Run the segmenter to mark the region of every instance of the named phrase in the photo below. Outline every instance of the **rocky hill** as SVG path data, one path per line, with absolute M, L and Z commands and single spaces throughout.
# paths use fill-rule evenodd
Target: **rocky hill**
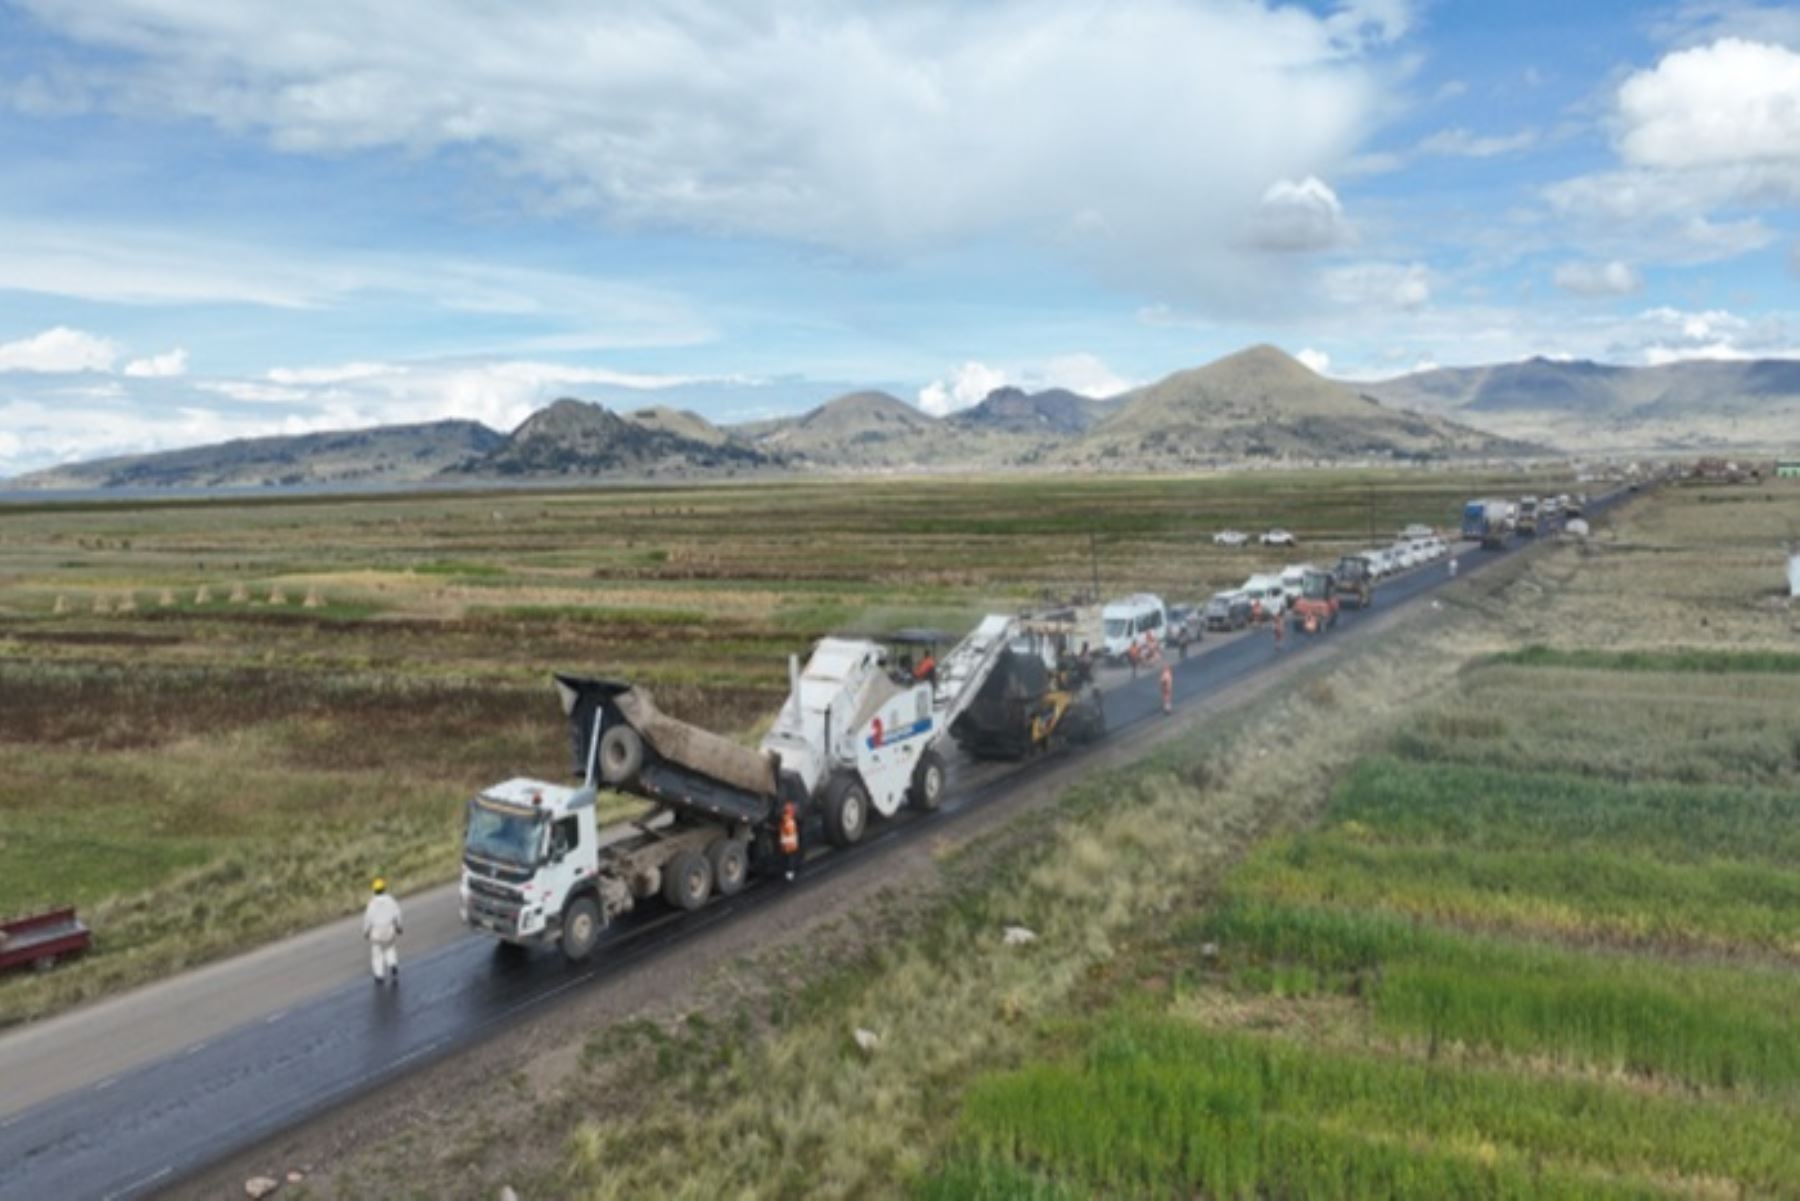
M 1693 361 L 1641 368 L 1535 358 L 1522 362 L 1467 368 L 1436 369 L 1363 386 L 1365 390 L 1400 408 L 1448 417 L 1502 436 L 1552 443 L 1577 452 L 1629 452 L 1742 448 L 1767 449 L 1800 447 L 1800 360 Z
M 9 481 L 10 487 L 47 489 L 260 487 L 358 483 L 415 483 L 430 479 L 446 469 L 492 452 L 506 441 L 503 435 L 476 422 L 449 420 L 431 423 L 248 439 L 151 454 L 115 457 L 55 467 Z
M 1320 376 L 1275 347 L 1257 346 L 1192 370 L 1179 372 L 1120 398 L 1120 408 L 1062 451 L 1061 458 L 1086 466 L 1146 469 L 1227 464 L 1248 461 L 1353 461 L 1375 459 L 1432 459 L 1528 453 L 1538 448 L 1490 435 L 1436 416 L 1398 410 Z
M 779 465 L 780 457 L 737 441 L 695 416 L 654 409 L 649 419 L 625 418 L 599 405 L 564 397 L 533 414 L 490 452 L 450 469 L 446 475 L 485 478 L 650 477 L 685 477 L 753 471 Z
M 734 440 L 734 435 L 715 425 L 702 416 L 689 410 L 680 410 L 664 406 L 653 406 L 631 411 L 625 418 L 647 429 L 670 434 L 711 446 L 722 446 Z
M 885 392 L 865 391 L 837 397 L 795 419 L 762 423 L 747 430 L 757 449 L 804 465 L 819 468 L 926 468 L 962 458 L 965 450 L 945 423 Z
M 1052 389 L 1030 394 L 1016 387 L 1002 387 L 991 392 L 979 404 L 952 414 L 947 420 L 952 426 L 985 433 L 999 432 L 1045 438 L 1058 438 L 1082 435 L 1120 406 L 1115 403 L 1095 400 L 1064 389 Z

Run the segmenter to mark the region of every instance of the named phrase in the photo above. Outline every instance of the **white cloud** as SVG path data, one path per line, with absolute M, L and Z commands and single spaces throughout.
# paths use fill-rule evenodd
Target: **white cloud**
M 1536 130 L 1524 129 L 1510 135 L 1478 136 L 1463 128 L 1452 128 L 1435 133 L 1421 140 L 1417 148 L 1420 153 L 1454 157 L 1489 158 L 1528 149 L 1537 142 Z
M 367 379 L 403 372 L 406 368 L 380 362 L 352 362 L 342 364 L 305 368 L 276 367 L 267 371 L 267 378 L 277 385 L 304 385 L 335 384 Z
M 976 405 L 995 389 L 1007 385 L 1008 377 L 1005 371 L 979 362 L 970 361 L 952 369 L 947 379 L 932 382 L 921 388 L 918 394 L 918 406 L 930 415 L 941 417 Z
M 1635 352 L 1647 366 L 1692 359 L 1736 360 L 1800 357 L 1800 330 L 1778 315 L 1763 315 L 1751 318 L 1723 310 L 1688 311 L 1660 305 L 1639 315 L 1637 323 L 1640 334 Z
M 1636 269 L 1623 261 L 1613 260 L 1605 262 L 1566 262 L 1555 269 L 1553 278 L 1557 286 L 1576 295 L 1587 296 L 1619 296 L 1632 294 L 1642 290 L 1642 279 Z
M 1726 37 L 1708 46 L 1678 51 L 1664 57 L 1655 68 L 1631 75 L 1618 91 L 1619 147 L 1625 161 L 1641 166 L 1676 169 L 1751 163 L 1774 163 L 1800 167 L 1800 54 L 1779 46 Z
M 1048 240 L 1101 269 L 1172 280 L 1228 298 L 1245 265 L 1232 258 L 1270 180 L 1300 180 L 1336 169 L 1380 116 L 1388 74 L 1370 55 L 1408 29 L 1412 6 L 1404 0 L 1363 0 L 1322 16 L 1296 4 L 1003 0 L 981 5 L 831 5 L 814 0 L 756 13 L 728 0 L 693 0 L 678 6 L 639 0 L 596 8 L 582 0 L 545 0 L 526 11 L 469 0 L 403 0 L 371 7 L 353 0 L 248 0 L 230 5 L 112 0 L 70 5 L 33 0 L 29 10 L 63 36 L 104 51 L 67 78 L 32 72 L 33 89 L 75 89 L 74 103 L 208 121 L 234 135 L 263 137 L 280 149 L 310 155 L 393 149 L 417 157 L 442 152 L 493 171 L 522 204 L 596 210 L 613 223 L 787 239 L 878 258 L 995 233 Z M 1065 237 L 1076 221 L 1104 238 Z
M 1407 264 L 1373 261 L 1333 268 L 1325 273 L 1323 283 L 1326 297 L 1335 304 L 1354 309 L 1368 308 L 1410 311 L 1423 307 L 1431 299 L 1431 273 L 1426 265 L 1418 262 Z
M 1119 375 L 1096 356 L 1088 353 L 1076 353 L 1052 357 L 1044 364 L 1041 370 L 1026 376 L 1028 386 L 1035 390 L 1054 388 L 1066 389 L 1091 398 L 1106 399 L 1136 387 L 1138 381 Z
M 1317 374 L 1324 375 L 1329 371 L 1331 363 L 1330 355 L 1307 346 L 1293 356 L 1306 367 Z
M 1340 201 L 1334 190 L 1314 175 L 1298 181 L 1280 180 L 1265 190 L 1251 226 L 1251 242 L 1258 248 L 1280 252 L 1305 252 L 1325 250 L 1342 244 L 1348 237 Z
M 1634 72 L 1618 86 L 1612 123 L 1623 168 L 1579 177 L 1553 185 L 1544 193 L 1555 211 L 1576 221 L 1578 238 L 1590 250 L 1689 264 L 1729 259 L 1769 245 L 1777 236 L 1756 210 L 1779 210 L 1800 203 L 1800 51 L 1731 37 L 1666 54 L 1654 67 Z
M 123 371 L 126 376 L 140 378 L 171 378 L 185 375 L 188 367 L 188 352 L 183 348 L 175 348 L 165 353 L 131 360 L 125 366 Z
M 119 347 L 111 341 L 87 332 L 57 325 L 31 337 L 0 344 L 0 372 L 70 373 L 110 371 L 119 354 Z
M 1051 357 L 1040 364 L 1008 369 L 970 360 L 952 369 L 945 378 L 926 384 L 917 394 L 918 405 L 923 411 L 941 417 L 976 405 L 997 388 L 1012 386 L 1031 392 L 1060 388 L 1093 398 L 1109 398 L 1135 387 L 1137 383 L 1114 372 L 1097 356 L 1083 352 Z
M 282 309 L 342 308 L 358 300 L 377 300 L 388 310 L 400 303 L 431 310 L 522 318 L 541 330 L 502 347 L 483 347 L 484 352 L 541 353 L 698 344 L 715 334 L 682 297 L 647 286 L 585 275 L 512 267 L 481 260 L 321 248 L 292 252 L 151 229 L 0 219 L 0 288 L 110 303 L 138 305 L 239 304 Z

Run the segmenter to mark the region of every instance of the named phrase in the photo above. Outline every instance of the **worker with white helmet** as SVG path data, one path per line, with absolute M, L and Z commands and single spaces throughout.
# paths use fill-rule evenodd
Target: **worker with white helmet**
M 397 984 L 398 974 L 397 941 L 402 932 L 402 917 L 400 904 L 386 891 L 385 880 L 378 877 L 373 882 L 372 889 L 373 895 L 365 909 L 362 922 L 365 939 L 370 943 L 372 973 L 377 984 L 392 980 Z

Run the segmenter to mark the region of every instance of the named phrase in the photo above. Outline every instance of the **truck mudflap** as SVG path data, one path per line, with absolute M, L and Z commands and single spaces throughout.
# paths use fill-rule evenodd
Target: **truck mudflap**
M 775 757 L 661 713 L 647 691 L 622 682 L 557 674 L 554 678 L 568 719 L 575 774 L 586 777 L 592 767 L 600 784 L 716 820 L 756 825 L 769 819 L 777 791 L 777 763 Z M 613 729 L 634 732 L 638 746 L 632 747 L 628 737 L 616 736 L 612 745 L 601 745 Z

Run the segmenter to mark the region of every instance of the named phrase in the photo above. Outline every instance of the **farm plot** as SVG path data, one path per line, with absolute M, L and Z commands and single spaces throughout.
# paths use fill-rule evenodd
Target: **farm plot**
M 1515 591 L 1530 607 L 1489 610 L 1521 641 L 1478 664 L 1340 778 L 1322 823 L 1263 843 L 1211 895 L 1131 955 L 1147 988 L 1098 991 L 1099 1005 L 1043 1027 L 1032 1062 L 981 1077 L 970 1087 L 947 1155 L 914 1191 L 931 1198 L 1136 1196 L 1429 1197 L 1800 1196 L 1800 808 L 1800 658 L 1767 588 L 1779 559 L 1757 536 L 1780 526 L 1785 509 L 1684 490 L 1644 507 L 1572 562 L 1550 563 Z
M 955 1156 L 922 1190 L 943 1197 L 1121 1194 L 1321 1197 L 1797 1195 L 1800 1167 L 1791 1133 L 1800 1114 L 1800 819 L 1792 804 L 1797 693 L 1782 661 L 1695 656 L 1692 674 L 1663 660 L 1532 653 L 1505 656 L 1464 676 L 1460 696 L 1345 776 L 1322 826 L 1268 842 L 1233 872 L 1218 903 L 1178 925 L 1167 952 L 1179 975 L 1168 1001 L 1117 1004 L 1060 1032 L 1046 1061 L 979 1081 L 968 1094 Z M 1633 706 L 1678 682 L 1700 694 L 1656 712 L 1654 741 Z M 1719 711 L 1715 699 L 1745 727 L 1721 748 Z

